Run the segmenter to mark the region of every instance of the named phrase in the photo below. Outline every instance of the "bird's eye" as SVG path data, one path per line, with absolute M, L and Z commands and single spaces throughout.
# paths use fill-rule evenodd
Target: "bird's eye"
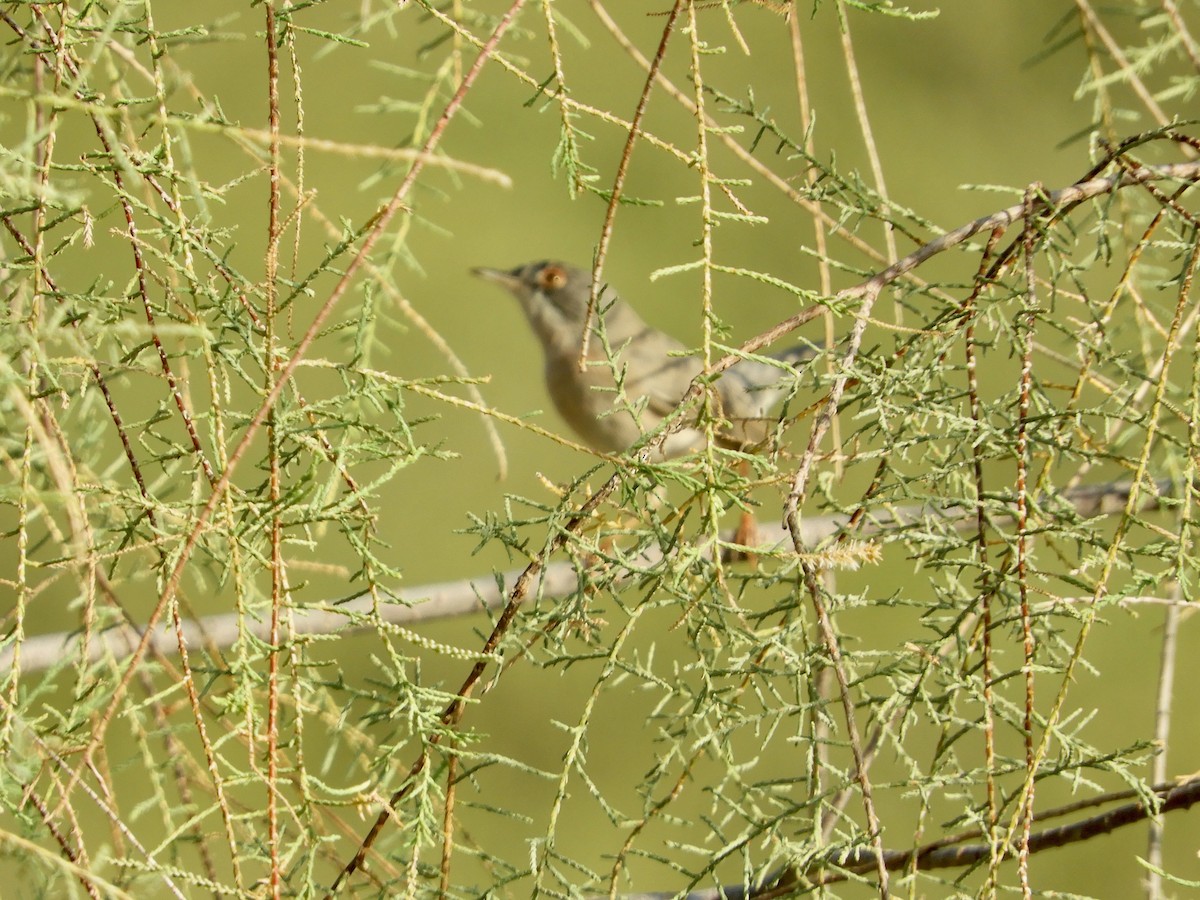
M 560 289 L 566 285 L 567 281 L 567 273 L 559 266 L 550 265 L 543 268 L 538 272 L 537 279 L 539 287 L 546 291 L 555 291 Z

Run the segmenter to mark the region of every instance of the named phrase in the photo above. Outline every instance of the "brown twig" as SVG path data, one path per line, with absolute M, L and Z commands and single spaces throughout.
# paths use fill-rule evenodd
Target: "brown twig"
M 1190 779 L 1184 782 L 1158 785 L 1151 789 L 1161 802 L 1149 808 L 1142 800 L 1120 806 L 1090 818 L 1029 834 L 1028 853 L 1032 854 L 1086 840 L 1165 813 L 1188 809 L 1200 801 L 1200 779 Z M 993 851 L 990 842 L 960 845 L 957 841 L 981 835 L 974 830 L 959 836 L 952 842 L 942 839 L 912 850 L 887 852 L 883 861 L 889 870 L 905 869 L 914 858 L 921 870 L 966 867 L 987 860 Z M 838 866 L 850 872 L 870 871 L 878 862 L 871 851 L 859 849 Z M 1011 858 L 1021 852 L 1021 846 L 1009 844 L 999 847 L 1000 858 Z M 827 884 L 845 879 L 845 875 L 831 873 L 830 877 L 819 878 L 817 883 Z M 1052 810 L 1034 817 L 1037 821 L 1062 816 L 1061 810 Z
M 594 511 L 619 485 L 623 474 L 618 470 L 554 536 L 543 551 L 521 572 L 495 625 L 479 652 L 479 658 L 440 717 L 441 725 L 448 730 L 454 728 L 462 717 L 466 704 L 500 642 L 506 635 L 522 603 L 550 556 L 562 547 L 588 520 Z M 399 806 L 416 784 L 415 779 L 427 765 L 430 750 L 440 744 L 447 732 L 439 731 L 425 737 L 422 750 L 398 789 L 392 795 L 363 840 L 354 856 L 333 882 L 326 897 L 332 897 L 344 881 L 363 865 L 367 855 L 389 817 L 399 814 Z
M 184 542 L 157 602 L 146 622 L 145 632 L 108 704 L 100 714 L 83 754 L 83 760 L 68 783 L 64 800 L 85 770 L 118 710 L 134 672 L 145 654 L 154 627 L 176 595 L 186 566 L 217 505 L 230 485 L 234 474 L 287 384 L 321 331 L 323 324 L 347 292 L 363 263 L 392 219 L 402 207 L 406 197 L 424 166 L 425 160 L 431 157 L 448 125 L 460 109 L 464 99 L 482 67 L 524 0 L 515 0 L 436 123 L 410 170 L 389 200 L 368 222 L 359 249 L 313 318 L 271 391 L 246 426 L 242 437 L 230 455 L 225 468 Z
M 879 864 L 876 868 L 879 879 L 879 895 L 884 900 L 890 896 L 888 870 L 883 864 L 882 827 L 875 808 L 871 783 L 856 714 L 856 707 L 843 661 L 839 641 L 822 594 L 823 588 L 812 565 L 802 564 L 803 582 L 815 611 L 822 640 L 830 659 L 830 665 L 837 680 L 848 741 L 854 761 L 854 778 L 860 789 L 869 838 L 875 850 Z
M 285 598 L 285 566 L 282 553 L 283 532 L 279 504 L 282 491 L 279 452 L 280 436 L 276 411 L 273 406 L 267 418 L 268 494 L 271 511 L 270 535 L 271 557 L 271 599 L 268 661 L 266 738 L 267 742 L 266 805 L 267 831 L 270 864 L 269 891 L 276 900 L 281 896 L 283 879 L 282 864 L 279 853 L 278 793 L 279 713 L 279 670 L 281 617 Z M 265 271 L 266 319 L 264 387 L 268 394 L 273 392 L 279 367 L 276 348 L 278 266 L 281 234 L 280 216 L 281 190 L 279 67 L 274 0 L 268 0 L 264 5 L 267 67 L 269 142 L 269 193 Z
M 440 871 L 440 888 L 442 896 L 449 895 L 451 864 L 454 846 L 454 811 L 457 786 L 458 758 L 452 741 L 447 756 L 447 762 L 445 776 L 445 796 L 442 827 L 442 849 Z
M 1037 307 L 1037 286 L 1034 268 L 1037 248 L 1042 242 L 1040 227 L 1035 217 L 1036 203 L 1041 194 L 1041 185 L 1034 184 L 1027 188 L 1024 200 L 1025 214 L 1022 238 L 1024 265 L 1024 290 L 1022 294 L 1021 339 L 1021 364 L 1017 418 L 1016 453 L 1017 474 L 1016 479 L 1017 522 L 1016 575 L 1019 597 L 1023 657 L 1024 693 L 1023 737 L 1026 769 L 1020 802 L 1020 834 L 1018 840 L 1018 872 L 1023 896 L 1028 900 L 1033 896 L 1029 876 L 1029 841 L 1033 818 L 1037 765 L 1034 746 L 1035 682 L 1034 668 L 1035 652 L 1029 596 L 1029 496 L 1028 492 L 1029 442 L 1028 438 L 1032 388 L 1034 337 Z
M 627 138 L 613 183 L 607 208 L 593 262 L 591 289 L 583 329 L 578 366 L 581 372 L 585 368 L 590 341 L 591 326 L 596 312 L 596 305 L 602 286 L 602 270 L 611 236 L 617 207 L 620 200 L 634 145 L 638 136 L 653 85 L 684 0 L 675 0 L 664 27 L 657 51 L 651 62 L 637 106 L 629 127 Z
M 773 873 L 748 890 L 737 884 L 688 893 L 684 900 L 773 900 L 794 895 L 799 891 L 846 881 L 855 876 L 877 869 L 881 863 L 889 871 L 964 868 L 980 864 L 997 852 L 1000 860 L 1012 859 L 1019 851 L 1018 846 L 1010 844 L 994 848 L 990 842 L 969 844 L 964 842 L 983 836 L 979 829 L 971 829 L 909 850 L 885 851 L 880 858 L 875 849 L 858 847 L 845 851 L 833 850 L 803 866 L 788 866 Z M 1161 801 L 1149 807 L 1140 799 L 1086 819 L 1033 833 L 1029 840 L 1029 854 L 1078 843 L 1166 813 L 1185 810 L 1200 802 L 1200 778 L 1156 785 L 1149 790 Z M 1083 805 L 1071 804 L 1037 815 L 1038 822 L 1058 818 Z M 636 900 L 666 900 L 680 895 L 676 891 L 639 893 Z M 1120 792 L 1091 799 L 1088 804 L 1093 805 L 1131 796 L 1134 792 Z
M 981 572 L 979 598 L 981 625 L 981 658 L 983 693 L 988 842 L 990 846 L 996 846 L 999 809 L 997 797 L 994 692 L 995 668 L 992 629 L 992 602 L 995 591 L 994 579 L 989 564 L 987 512 L 983 501 L 986 492 L 982 449 L 977 441 L 971 444 L 972 469 L 976 506 L 975 528 L 976 562 Z M 978 379 L 975 328 L 978 298 L 988 283 L 985 275 L 1003 232 L 1000 227 L 992 231 L 982 254 L 971 293 L 962 305 L 967 317 L 964 342 L 970 415 L 976 429 L 983 431 L 983 412 Z M 995 896 L 997 856 L 990 858 L 984 894 Z

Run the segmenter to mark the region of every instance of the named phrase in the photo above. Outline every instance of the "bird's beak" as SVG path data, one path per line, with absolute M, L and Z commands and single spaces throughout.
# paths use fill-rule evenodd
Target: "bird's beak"
M 517 291 L 522 282 L 518 276 L 511 272 L 488 267 L 474 267 L 470 270 L 473 275 L 498 284 L 510 291 Z

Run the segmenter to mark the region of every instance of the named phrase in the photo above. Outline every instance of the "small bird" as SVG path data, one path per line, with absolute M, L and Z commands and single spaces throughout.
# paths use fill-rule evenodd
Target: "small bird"
M 485 267 L 471 269 L 475 275 L 503 286 L 517 298 L 545 354 L 544 376 L 549 393 L 560 414 L 585 443 L 601 452 L 622 452 L 656 429 L 682 399 L 691 383 L 703 370 L 703 363 L 674 338 L 650 326 L 606 284 L 598 297 L 585 368 L 581 372 L 578 363 L 592 281 L 589 273 L 561 262 L 540 260 L 507 271 Z M 774 356 L 777 364 L 745 359 L 728 368 L 714 383 L 718 418 L 726 424 L 717 432 L 717 442 L 727 448 L 752 449 L 766 443 L 776 423 L 767 413 L 788 392 L 796 364 L 813 358 L 816 348 L 804 345 Z M 684 455 L 704 446 L 705 433 L 697 427 L 685 427 L 668 436 L 656 458 L 663 459 Z

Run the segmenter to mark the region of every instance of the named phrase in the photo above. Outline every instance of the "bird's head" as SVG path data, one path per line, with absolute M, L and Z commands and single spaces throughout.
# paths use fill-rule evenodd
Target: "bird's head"
M 471 270 L 473 274 L 502 286 L 515 295 L 532 319 L 536 316 L 567 324 L 575 324 L 581 329 L 586 313 L 591 285 L 590 275 L 565 263 L 554 261 L 542 261 L 524 264 L 508 271 L 487 267 L 476 267 Z
M 566 352 L 578 348 L 587 314 L 592 282 L 590 273 L 559 261 L 540 261 L 522 265 L 510 270 L 481 267 L 471 269 L 473 274 L 504 287 L 518 299 L 531 325 L 546 348 Z M 606 286 L 598 299 L 595 317 L 603 316 L 611 337 L 613 325 L 633 315 L 619 304 L 613 291 Z

